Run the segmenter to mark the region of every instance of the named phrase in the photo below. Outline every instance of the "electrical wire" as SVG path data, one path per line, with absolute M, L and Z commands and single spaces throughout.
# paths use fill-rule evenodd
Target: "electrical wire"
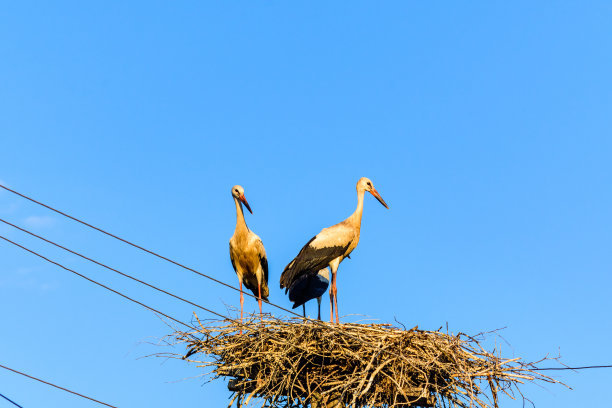
M 122 272 L 74 251 L 34 233 L 0 218 L 0 221 L 21 231 L 31 235 L 64 250 L 103 267 L 130 279 L 147 286 L 189 304 L 199 308 L 216 316 L 235 323 L 245 328 L 249 328 L 249 326 L 230 317 L 219 313 L 193 302 L 143 281 L 128 274 Z M 76 273 L 68 268 L 65 267 L 56 262 L 50 260 L 22 246 L 10 241 L 5 238 L 0 236 L 0 238 L 4 239 L 40 257 L 54 264 L 72 272 Z M 193 326 L 185 324 L 160 312 L 159 313 L 192 329 L 196 330 Z M 285 341 L 275 336 L 271 336 L 282 342 Z M 84 276 L 77 273 L 79 276 L 85 277 Z M 137 302 L 145 307 L 147 306 Z M 105 287 L 106 288 L 112 290 L 112 289 Z M 152 310 L 156 309 L 150 308 Z
M 4 395 L 0 393 L 0 397 L 4 398 L 6 400 L 16 406 L 20 408 L 24 408 L 23 407 L 10 399 Z
M 0 218 L 0 221 L 19 230 L 44 241 L 80 257 L 128 278 L 142 284 L 194 306 L 199 308 L 216 316 L 233 322 L 247 329 L 249 326 L 230 317 L 216 312 L 210 309 L 183 298 L 177 295 L 175 295 L 165 290 L 143 281 L 128 274 L 122 272 L 74 251 L 34 233 Z M 285 341 L 275 336 L 271 336 L 282 342 Z M 62 266 L 60 264 L 50 261 L 58 266 Z M 189 327 L 195 330 L 194 327 L 187 325 Z M 43 259 L 48 260 L 44 256 Z M 22 247 L 22 248 L 27 250 L 26 248 Z
M 250 328 L 247 324 L 194 303 L 164 290 L 156 287 L 129 275 L 118 271 L 103 264 L 81 255 L 69 249 L 65 248 L 46 239 L 8 222 L 0 220 L 5 223 L 30 234 L 47 242 L 55 245 L 72 253 L 83 257 L 83 258 L 121 274 L 147 286 L 151 287 L 171 296 L 200 308 L 216 316 L 234 323 L 243 328 Z M 158 310 L 146 305 L 100 283 L 89 278 L 46 257 L 38 253 L 12 241 L 0 235 L 0 238 L 29 252 L 51 263 L 75 274 L 85 279 L 117 294 L 150 310 L 187 327 L 195 331 L 199 331 L 195 327 L 174 318 Z M 287 341 L 275 335 L 271 334 L 269 336 L 287 345 Z M 303 349 L 300 345 L 299 347 Z
M 97 265 L 119 274 L 127 278 L 132 280 L 170 296 L 189 304 L 214 315 L 226 319 L 231 320 L 233 319 L 191 301 L 169 292 L 156 286 L 148 283 L 128 274 L 106 265 L 100 262 L 79 253 L 54 242 L 50 240 L 0 218 L 0 222 L 4 223 L 19 230 L 64 250 L 70 253 L 78 256 Z
M 208 275 L 161 255 L 120 237 L 95 226 L 54 208 L 50 206 L 25 195 L 0 184 L 0 187 L 10 192 L 37 204 L 88 227 L 98 231 L 104 234 L 127 244 L 140 250 L 155 256 L 182 268 L 190 271 L 224 286 L 237 291 L 240 291 L 240 289 Z M 257 299 L 256 296 L 246 293 L 247 295 Z
M 100 401 L 68 389 L 51 383 L 40 379 L 0 364 L 0 368 L 2 368 L 15 373 L 37 381 L 45 384 L 59 389 L 70 393 L 108 407 L 115 408 L 119 408 L 117 407 Z M 13 402 L 15 405 L 20 406 L 18 405 Z M 9 399 L 5 397 L 7 400 Z M 11 402 L 13 401 L 8 400 Z
M 569 367 L 556 367 L 534 368 L 529 369 L 535 371 L 556 370 L 580 370 L 589 369 L 608 368 L 612 368 L 612 365 L 595 365 L 593 366 Z
M 226 287 L 234 290 L 238 292 L 241 292 L 239 288 L 206 274 L 152 251 L 93 225 L 79 219 L 23 194 L 1 184 L 0 187 L 10 192 L 34 203 L 44 207 L 63 216 L 102 233 L 138 249 L 156 257 L 171 263 L 184 269 L 192 272 Z M 291 310 L 277 304 L 269 302 L 266 302 L 270 305 L 298 317 L 302 317 L 301 315 Z M 258 299 L 258 297 L 247 292 L 242 292 L 246 295 L 254 299 Z M 308 320 L 314 322 L 318 322 L 317 320 L 306 318 Z
M 195 327 L 183 322 L 168 315 L 158 310 L 132 298 L 118 291 L 111 288 L 88 277 L 67 267 L 40 254 L 13 241 L 5 237 L 0 235 L 0 239 L 2 239 L 16 246 L 53 264 L 63 269 L 75 274 L 88 281 L 104 288 L 124 298 L 140 305 L 147 309 L 165 317 L 175 322 L 195 330 Z

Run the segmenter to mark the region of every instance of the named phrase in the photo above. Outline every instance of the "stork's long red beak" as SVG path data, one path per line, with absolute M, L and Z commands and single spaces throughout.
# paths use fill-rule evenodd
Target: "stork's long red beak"
M 251 214 L 252 214 L 252 211 L 244 195 L 241 195 L 239 199 L 246 207 Z
M 388 209 L 389 209 L 388 205 L 385 202 L 376 189 L 372 188 L 371 193 L 380 203 Z

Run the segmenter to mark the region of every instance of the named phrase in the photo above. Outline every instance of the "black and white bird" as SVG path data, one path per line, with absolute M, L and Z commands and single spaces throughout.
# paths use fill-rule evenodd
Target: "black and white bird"
M 304 276 L 314 276 L 322 269 L 329 266 L 332 274 L 330 293 L 330 320 L 333 324 L 334 308 L 335 308 L 336 323 L 339 323 L 337 299 L 336 274 L 340 263 L 353 251 L 359 242 L 361 222 L 362 217 L 365 191 L 370 192 L 383 205 L 388 209 L 387 205 L 368 178 L 362 177 L 356 185 L 358 201 L 356 211 L 346 219 L 338 224 L 324 229 L 307 243 L 298 254 L 285 268 L 280 279 L 280 287 L 286 289 L 285 293 Z
M 229 242 L 230 257 L 232 265 L 238 277 L 240 288 L 241 322 L 243 315 L 243 307 L 244 299 L 242 285 L 244 284 L 258 299 L 260 314 L 262 313 L 262 299 L 267 301 L 269 295 L 268 282 L 268 264 L 265 250 L 261 239 L 247 227 L 244 217 L 242 204 L 252 213 L 251 209 L 244 195 L 244 190 L 241 186 L 237 185 L 232 188 L 232 195 L 235 203 L 237 220 L 234 233 Z
M 301 305 L 303 308 L 303 316 L 306 317 L 305 308 L 305 303 L 315 298 L 317 299 L 318 307 L 318 319 L 321 320 L 321 297 L 329 287 L 330 279 L 329 269 L 327 267 L 322 269 L 315 275 L 310 275 L 306 274 L 299 277 L 291 286 L 288 291 L 290 301 L 294 302 L 293 310 Z

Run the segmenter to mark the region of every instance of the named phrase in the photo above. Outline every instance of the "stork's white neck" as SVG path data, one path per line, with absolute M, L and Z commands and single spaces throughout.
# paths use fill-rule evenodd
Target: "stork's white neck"
M 361 221 L 363 212 L 364 198 L 365 190 L 357 190 L 358 201 L 356 210 L 355 211 L 351 216 L 350 218 L 351 222 L 356 228 L 360 229 Z
M 246 224 L 243 211 L 242 205 L 234 196 L 234 200 L 236 207 L 236 214 L 237 218 L 236 223 L 236 231 L 247 231 L 248 229 L 247 225 Z

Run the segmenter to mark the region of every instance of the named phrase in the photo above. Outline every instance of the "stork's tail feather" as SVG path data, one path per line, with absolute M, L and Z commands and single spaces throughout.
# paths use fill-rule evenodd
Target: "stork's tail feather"
M 269 304 L 268 296 L 269 298 L 269 290 L 267 286 L 268 285 L 262 285 L 261 290 L 261 296 L 262 300 L 268 302 Z
M 258 297 L 259 291 L 258 286 L 256 281 L 245 281 L 244 283 L 246 288 L 252 292 L 255 297 Z M 269 295 L 269 290 L 268 286 L 265 282 L 261 282 L 261 299 L 269 303 L 268 299 Z
M 293 274 L 291 270 L 295 262 L 295 258 L 286 266 L 281 275 L 280 280 L 280 288 L 287 288 L 289 287 L 291 283 L 291 279 Z

